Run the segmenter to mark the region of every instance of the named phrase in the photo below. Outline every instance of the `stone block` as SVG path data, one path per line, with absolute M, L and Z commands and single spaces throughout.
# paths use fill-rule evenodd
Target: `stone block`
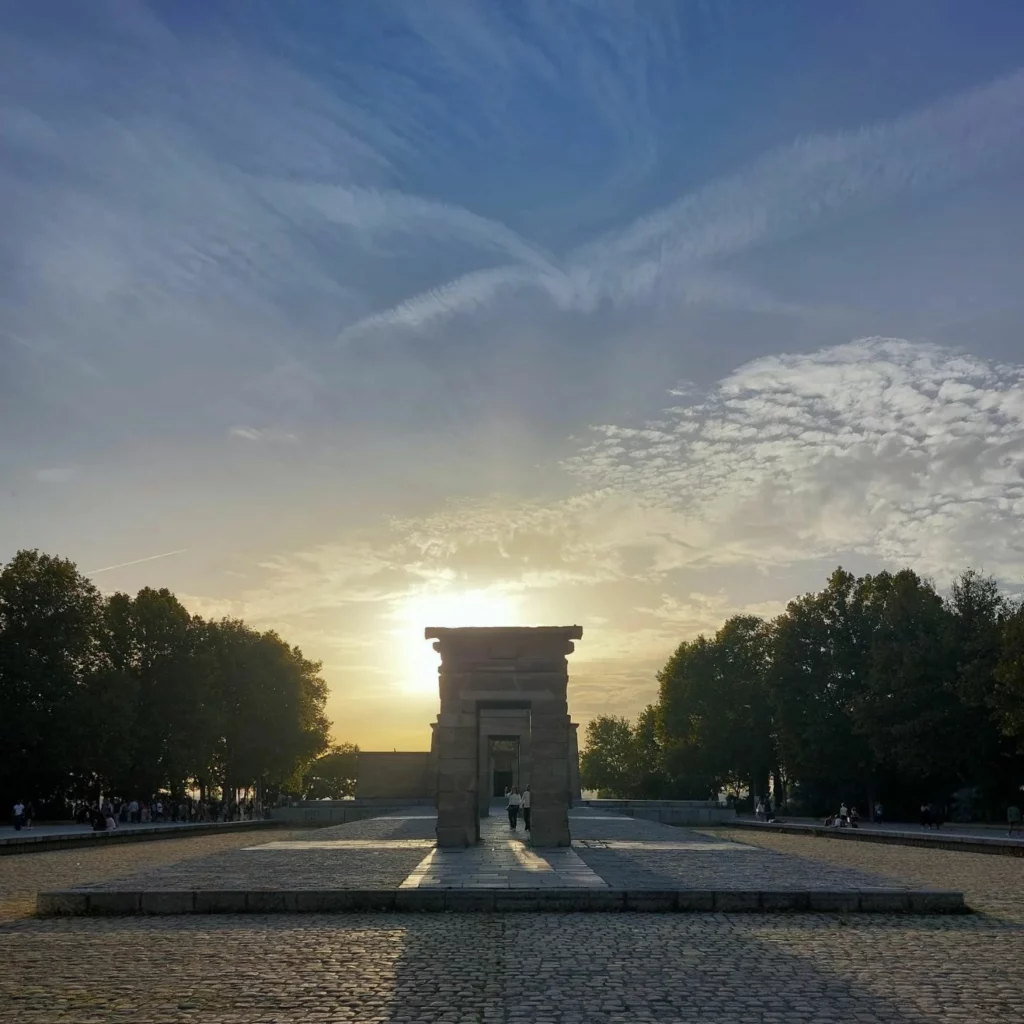
M 287 895 L 283 890 L 258 890 L 254 889 L 247 892 L 247 910 L 251 913 L 283 913 L 289 909 Z M 291 904 L 294 906 L 294 899 Z
M 141 893 L 140 908 L 143 914 L 167 915 L 188 914 L 193 912 L 194 908 L 195 893 L 191 890 L 169 891 L 154 890 Z
M 352 910 L 352 903 L 351 890 L 338 889 L 324 890 L 310 890 L 297 890 L 294 895 L 294 905 L 297 912 L 304 913 L 337 913 Z
M 455 825 L 446 825 L 438 824 L 435 830 L 437 845 L 442 848 L 465 847 L 472 845 L 475 841 L 475 826 L 476 816 L 474 811 L 474 825 L 459 824 Z
M 247 911 L 247 892 L 243 890 L 197 890 L 195 893 L 194 912 L 202 914 L 226 914 L 243 913 Z
M 394 910 L 396 905 L 396 889 L 368 889 L 366 890 L 351 890 L 351 910 L 356 911 L 377 912 Z
M 501 912 L 516 911 L 536 911 L 541 909 L 540 894 L 538 890 L 520 889 L 495 889 L 494 894 L 494 909 Z
M 965 913 L 966 909 L 962 892 L 939 890 L 913 890 L 909 892 L 910 900 L 910 912 L 915 913 Z
M 600 889 L 586 890 L 588 909 L 595 912 L 610 912 L 621 911 L 625 909 L 625 894 L 624 890 Z
M 860 890 L 859 909 L 863 912 L 883 912 L 887 913 L 904 912 L 910 910 L 910 896 L 908 891 L 897 889 L 873 888 Z
M 495 906 L 494 900 L 496 890 L 470 889 L 453 889 L 445 891 L 445 909 L 454 912 L 464 912 L 493 911 Z
M 810 894 L 804 890 L 768 890 L 762 891 L 760 901 L 761 909 L 767 912 L 805 912 L 810 910 Z
M 540 909 L 544 911 L 578 912 L 590 910 L 589 893 L 587 889 L 543 889 L 538 892 L 539 904 Z
M 729 913 L 738 912 L 752 912 L 760 909 L 760 892 L 747 890 L 715 890 L 714 895 L 714 911 L 719 912 Z
M 676 910 L 683 912 L 712 912 L 715 908 L 714 892 L 710 890 L 691 889 L 689 890 L 678 890 L 676 894 Z
M 395 890 L 395 911 L 408 912 L 443 912 L 446 908 L 445 891 L 436 889 L 414 888 Z
M 677 894 L 675 890 L 650 890 L 636 889 L 625 891 L 625 910 L 630 911 L 655 912 L 665 912 L 677 910 Z
M 140 913 L 141 903 L 141 893 L 126 891 L 105 891 L 91 895 L 101 897 L 100 901 L 90 898 L 90 912 L 116 916 L 134 915 Z M 92 907 L 97 901 L 100 905 Z
M 860 895 L 858 891 L 846 890 L 831 891 L 825 890 L 809 890 L 809 910 L 819 912 L 855 912 L 859 910 L 860 902 Z
M 78 916 L 85 915 L 89 908 L 89 902 L 87 894 L 67 891 L 53 891 L 37 893 L 36 907 L 37 913 L 41 916 Z

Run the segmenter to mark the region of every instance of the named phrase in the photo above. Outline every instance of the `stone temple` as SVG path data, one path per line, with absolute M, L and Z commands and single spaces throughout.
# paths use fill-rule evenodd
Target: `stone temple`
M 567 657 L 583 634 L 580 626 L 426 628 L 425 633 L 441 656 L 439 675 L 440 711 L 433 725 L 430 753 L 360 753 L 356 797 L 366 799 L 432 798 L 437 808 L 437 842 L 440 847 L 465 847 L 476 843 L 480 836 L 480 818 L 488 816 L 492 800 L 502 798 L 508 786 L 531 789 L 531 844 L 542 848 L 570 845 L 568 809 L 580 797 L 577 728 L 569 719 L 567 703 Z

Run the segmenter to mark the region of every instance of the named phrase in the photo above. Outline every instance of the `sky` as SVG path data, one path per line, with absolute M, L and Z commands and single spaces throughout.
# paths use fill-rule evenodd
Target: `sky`
M 570 665 L 570 713 L 582 724 L 601 713 L 633 715 L 657 696 L 656 672 L 676 646 L 739 612 L 773 616 L 840 564 L 858 573 L 911 566 L 943 588 L 967 565 L 994 574 L 1011 594 L 1024 583 L 1024 6 L 1014 0 L 837 4 L 636 0 L 389 0 L 385 3 L 59 0 L 11 3 L 0 26 L 0 562 L 25 546 L 73 558 L 104 592 L 167 586 L 196 614 L 241 616 L 322 660 L 335 736 L 370 749 L 426 749 L 437 705 L 436 658 L 422 633 L 426 625 L 583 625 Z

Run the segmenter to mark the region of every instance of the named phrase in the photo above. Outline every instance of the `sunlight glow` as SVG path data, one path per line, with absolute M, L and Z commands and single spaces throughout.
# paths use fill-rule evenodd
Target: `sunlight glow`
M 401 599 L 392 615 L 397 625 L 391 632 L 398 643 L 402 689 L 409 693 L 425 695 L 437 693 L 437 671 L 440 656 L 432 648 L 433 641 L 425 640 L 422 634 L 426 626 L 478 626 L 521 625 L 519 597 L 491 589 L 469 590 L 435 590 L 420 592 Z

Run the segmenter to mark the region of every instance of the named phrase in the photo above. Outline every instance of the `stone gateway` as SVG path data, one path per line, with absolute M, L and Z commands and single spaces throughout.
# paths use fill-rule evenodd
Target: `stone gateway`
M 578 756 L 575 727 L 570 721 L 567 708 L 568 656 L 583 633 L 580 626 L 426 628 L 425 633 L 441 656 L 439 672 L 440 712 L 433 729 L 431 759 L 436 765 L 437 791 L 437 842 L 439 847 L 466 847 L 479 841 L 481 814 L 486 815 L 493 795 L 503 793 L 503 784 L 531 788 L 532 808 L 531 844 L 540 847 L 570 846 L 568 810 L 578 791 Z

